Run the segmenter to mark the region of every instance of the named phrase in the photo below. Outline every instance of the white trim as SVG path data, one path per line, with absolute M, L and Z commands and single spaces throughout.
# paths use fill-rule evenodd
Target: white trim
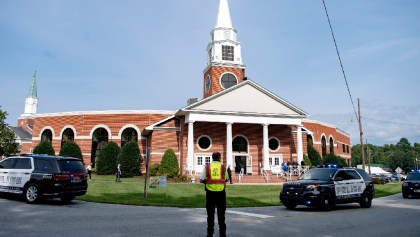
M 35 116 L 36 118 L 49 117 L 65 116 L 76 115 L 97 115 L 124 114 L 165 114 L 172 115 L 176 112 L 175 111 L 163 110 L 106 110 L 102 111 L 78 111 L 70 112 L 52 113 L 36 114 Z
M 245 135 L 241 134 L 237 134 L 236 136 L 232 137 L 232 144 L 233 146 L 233 142 L 236 138 L 241 136 L 241 137 L 245 138 L 245 139 L 247 142 L 247 149 L 246 153 L 240 153 L 233 151 L 233 148 L 232 150 L 232 154 L 233 156 L 238 155 L 238 156 L 241 155 L 246 155 L 244 154 L 248 155 L 249 153 L 249 140 Z
M 222 114 L 218 113 L 195 113 L 191 112 L 185 115 L 185 124 L 191 121 L 208 122 L 233 123 L 261 124 L 282 125 L 301 125 L 301 118 L 292 118 L 273 116 L 261 116 L 261 114 L 255 114 L 251 115 L 247 114 L 229 113 Z
M 205 134 L 200 136 L 199 136 L 196 141 L 196 145 L 198 149 L 202 151 L 206 151 L 210 150 L 213 144 L 211 137 Z M 199 142 L 200 138 L 203 138 L 201 137 L 206 137 L 210 140 L 210 144 L 208 148 L 206 149 L 204 149 L 199 146 Z
M 90 133 L 90 137 L 93 138 L 93 135 L 96 129 L 101 128 L 105 128 L 103 129 L 107 130 L 108 134 L 108 139 L 112 139 L 112 134 L 110 129 L 107 125 L 103 124 L 99 124 L 95 126 L 91 129 Z
M 219 78 L 219 83 L 220 87 L 224 90 L 225 89 L 229 89 L 227 88 L 226 88 L 223 86 L 221 81 L 223 76 L 226 74 L 231 74 L 235 77 L 236 81 L 236 84 L 234 86 L 238 84 L 239 83 L 238 78 L 238 77 L 235 73 L 228 71 L 226 72 L 224 72 Z
M 278 151 L 279 150 L 281 146 L 281 142 L 280 141 L 277 137 L 273 136 L 268 138 L 268 142 L 270 142 L 271 139 L 274 139 L 278 141 L 278 148 L 274 150 L 271 149 L 269 145 L 269 151 L 274 152 Z
M 48 129 L 51 130 L 52 134 L 52 139 L 56 138 L 55 137 L 55 134 L 54 129 L 50 126 L 46 126 L 42 128 L 39 134 L 39 137 L 42 138 L 42 133 L 46 130 Z
M 64 131 L 68 128 L 72 129 L 72 130 L 74 134 L 74 138 L 77 136 L 75 127 L 71 125 L 68 125 L 64 126 L 60 133 L 60 136 L 62 139 Z
M 140 139 L 141 138 L 141 134 L 140 130 L 136 125 L 132 124 L 127 124 L 123 126 L 120 130 L 118 134 L 118 136 L 121 140 L 122 136 L 122 134 L 125 129 L 129 128 L 133 128 L 137 133 L 137 139 Z

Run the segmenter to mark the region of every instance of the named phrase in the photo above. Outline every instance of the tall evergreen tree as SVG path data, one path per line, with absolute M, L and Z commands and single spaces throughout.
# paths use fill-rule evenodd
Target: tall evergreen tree
M 64 143 L 60 151 L 59 155 L 62 156 L 78 158 L 84 163 L 83 156 L 80 148 L 76 143 L 71 141 L 68 141 Z
M 115 174 L 115 172 L 117 161 L 118 154 L 120 153 L 120 147 L 114 142 L 108 142 L 102 149 L 97 160 L 96 164 L 96 173 L 100 175 L 108 175 Z
M 36 154 L 42 154 L 55 155 L 55 152 L 53 148 L 51 143 L 46 141 L 40 143 L 34 148 L 33 153 Z
M 7 123 L 5 121 L 7 117 L 7 112 L 1 110 L 1 105 L 0 107 L 0 157 L 3 156 L 7 156 L 15 154 L 19 153 L 18 152 L 18 145 L 15 141 L 15 135 L 13 131 L 9 128 Z
M 137 175 L 141 175 L 141 172 L 140 167 L 143 160 L 141 156 L 137 141 L 131 141 L 127 143 L 122 147 L 117 159 L 117 164 L 118 162 L 121 166 L 121 177 L 132 177 Z
M 169 178 L 172 178 L 177 176 L 179 172 L 179 166 L 177 158 L 175 152 L 171 149 L 167 149 L 164 154 L 161 162 L 161 166 L 159 168 L 159 174 L 165 175 Z

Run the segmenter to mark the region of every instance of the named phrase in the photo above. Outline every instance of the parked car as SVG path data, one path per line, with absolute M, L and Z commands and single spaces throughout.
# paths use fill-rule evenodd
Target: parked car
M 403 198 L 408 198 L 410 194 L 411 195 L 414 195 L 419 196 L 420 194 L 420 170 L 416 170 L 409 173 L 408 173 L 407 177 L 403 183 L 402 186 L 402 194 Z
M 359 203 L 361 207 L 370 208 L 372 203 L 372 200 L 375 194 L 374 185 L 368 174 L 362 169 L 335 167 L 331 166 L 326 168 L 315 168 L 310 170 L 299 178 L 297 181 L 288 182 L 284 183 L 283 187 L 280 193 L 280 201 L 287 209 L 293 209 L 298 205 L 315 206 L 327 211 L 332 210 L 336 204 L 352 203 L 354 202 Z
M 6 158 L 0 162 L 0 192 L 22 195 L 27 203 L 35 203 L 44 198 L 51 198 L 58 197 L 65 203 L 72 201 L 77 196 L 86 194 L 88 185 L 87 182 L 87 173 L 82 163 L 79 159 L 66 157 L 30 154 L 25 154 L 27 155 Z

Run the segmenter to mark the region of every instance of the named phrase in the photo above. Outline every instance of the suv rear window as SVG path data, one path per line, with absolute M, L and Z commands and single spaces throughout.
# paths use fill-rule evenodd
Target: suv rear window
M 81 161 L 73 160 L 58 160 L 59 170 L 60 168 L 61 173 L 80 173 L 85 172 L 85 169 Z

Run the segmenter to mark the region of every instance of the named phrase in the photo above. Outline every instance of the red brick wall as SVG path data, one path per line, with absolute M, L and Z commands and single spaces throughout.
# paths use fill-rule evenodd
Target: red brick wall
M 325 136 L 327 153 L 328 155 L 330 152 L 330 145 L 329 141 L 332 136 L 335 147 L 334 145 L 334 153 L 339 156 L 347 160 L 348 164 L 351 165 L 351 148 L 350 135 L 345 134 L 344 132 L 340 131 L 334 126 L 314 121 L 304 121 L 303 126 L 310 131 L 313 132 L 312 136 L 314 144 L 314 148 L 322 155 L 322 148 L 321 139 L 323 135 Z M 344 152 L 342 147 L 343 143 L 346 148 Z M 347 145 L 349 148 L 349 152 L 347 152 Z
M 238 84 L 242 82 L 245 75 L 245 69 L 241 68 L 235 68 L 219 66 L 212 66 L 204 73 L 203 88 L 203 98 L 206 98 L 223 90 L 222 86 L 221 85 L 221 78 L 224 73 L 229 72 L 235 75 L 238 81 Z M 205 82 L 208 74 L 209 75 L 211 76 L 211 84 L 210 89 L 208 93 L 206 93 L 205 88 Z

